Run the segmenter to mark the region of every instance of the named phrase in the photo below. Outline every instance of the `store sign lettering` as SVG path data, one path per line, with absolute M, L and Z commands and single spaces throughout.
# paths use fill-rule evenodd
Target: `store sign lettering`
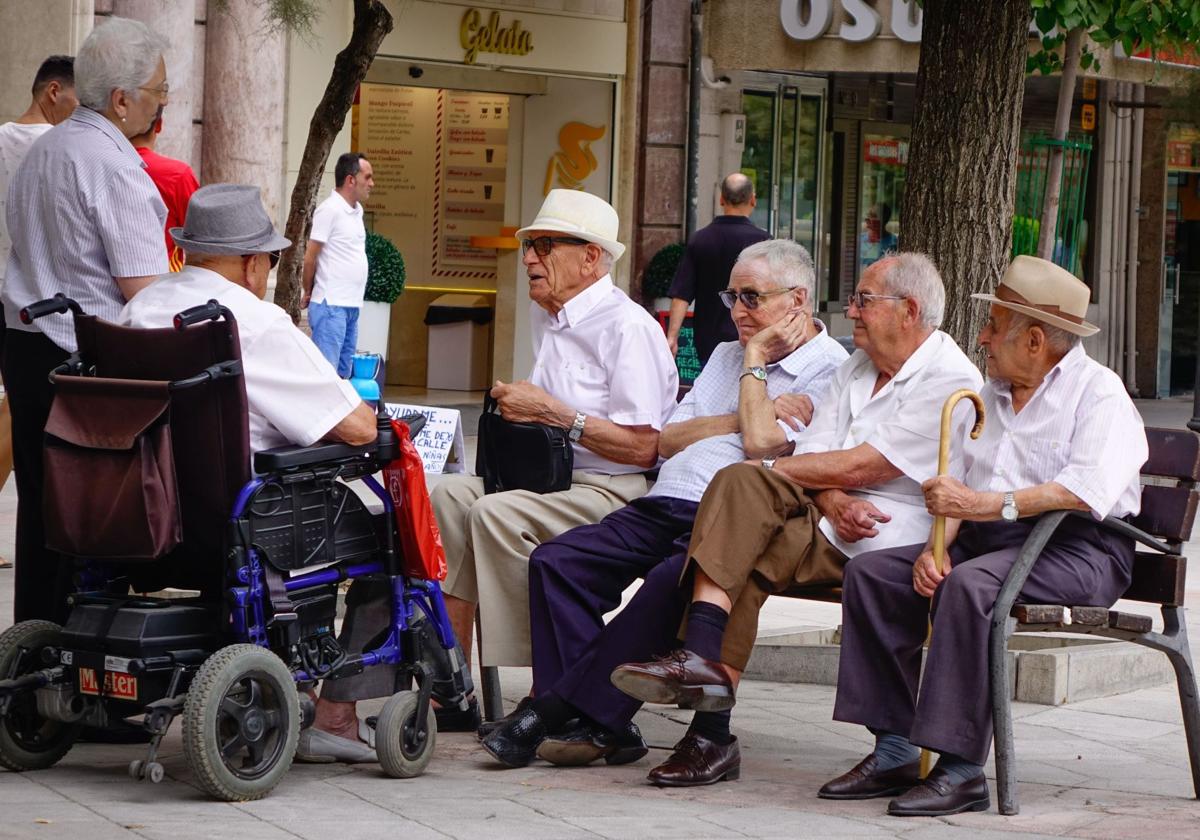
M 781 0 L 780 17 L 785 34 L 796 40 L 809 41 L 825 37 L 832 26 L 835 0 Z M 837 36 L 849 42 L 865 42 L 878 37 L 882 27 L 882 17 L 877 9 L 865 0 L 836 0 L 841 5 L 846 17 L 838 29 Z M 910 43 L 919 43 L 921 39 L 922 11 L 916 0 L 891 0 L 891 30 L 897 39 Z
M 533 51 L 532 37 L 531 33 L 522 29 L 520 20 L 513 20 L 510 26 L 502 28 L 500 24 L 500 13 L 493 10 L 486 25 L 480 26 L 481 16 L 479 9 L 470 8 L 464 13 L 460 25 L 460 43 L 465 52 L 464 61 L 468 64 L 474 64 L 479 53 L 488 53 L 523 56 Z

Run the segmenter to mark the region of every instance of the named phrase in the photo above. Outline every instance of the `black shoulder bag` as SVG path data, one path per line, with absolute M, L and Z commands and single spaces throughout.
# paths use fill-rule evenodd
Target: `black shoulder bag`
M 479 420 L 476 465 L 476 474 L 483 478 L 486 494 L 514 490 L 525 490 L 541 493 L 562 491 L 570 487 L 573 468 L 573 449 L 566 430 L 541 424 L 509 422 L 500 415 L 497 402 L 489 394 L 485 394 L 483 412 Z

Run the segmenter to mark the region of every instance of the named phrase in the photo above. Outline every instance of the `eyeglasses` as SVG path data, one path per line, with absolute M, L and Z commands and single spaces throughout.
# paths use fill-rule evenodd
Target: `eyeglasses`
M 274 269 L 278 264 L 281 257 L 281 251 L 274 251 L 270 252 L 257 252 L 260 253 L 265 253 L 269 258 L 269 268 Z M 258 254 L 245 254 L 243 258 L 252 258 Z
M 845 308 L 848 310 L 852 305 L 861 310 L 866 308 L 869 301 L 876 300 L 905 300 L 907 296 L 886 295 L 874 294 L 862 292 L 854 292 L 845 302 Z
M 167 98 L 169 95 L 169 85 L 165 80 L 161 85 L 157 87 L 139 86 L 139 90 L 147 91 L 154 93 L 161 98 Z
M 795 287 L 790 287 L 762 292 L 751 290 L 738 291 L 733 289 L 725 289 L 718 292 L 718 297 L 728 309 L 732 309 L 736 301 L 740 300 L 746 308 L 752 310 L 758 308 L 761 298 L 793 291 Z
M 554 244 L 586 245 L 591 244 L 588 240 L 572 237 L 541 236 L 532 239 L 528 238 L 521 240 L 522 254 L 526 254 L 531 247 L 537 256 L 544 257 L 550 254 Z

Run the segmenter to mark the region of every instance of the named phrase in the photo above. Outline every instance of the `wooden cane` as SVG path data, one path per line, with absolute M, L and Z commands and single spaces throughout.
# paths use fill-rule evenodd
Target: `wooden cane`
M 951 433 L 953 410 L 961 399 L 970 399 L 975 406 L 975 422 L 970 434 L 971 439 L 978 439 L 983 429 L 985 418 L 984 403 L 978 394 L 968 389 L 960 389 L 952 394 L 944 403 L 941 416 L 938 464 L 937 475 L 946 475 L 949 468 Z M 944 574 L 945 546 L 945 516 L 935 516 L 933 536 L 932 552 L 936 568 L 940 574 Z M 930 767 L 931 756 L 929 750 L 922 748 L 920 756 L 920 778 L 927 777 Z M 931 638 L 932 626 L 930 622 L 927 641 Z

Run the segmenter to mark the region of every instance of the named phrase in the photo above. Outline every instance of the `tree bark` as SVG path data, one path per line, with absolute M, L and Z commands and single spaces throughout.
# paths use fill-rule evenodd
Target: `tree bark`
M 1056 228 L 1060 202 L 1062 173 L 1064 161 L 1063 148 L 1059 146 L 1050 149 L 1037 255 L 1044 260 L 1052 260 L 1056 238 Z M 1066 37 L 1063 62 L 1053 135 L 1053 139 L 1060 142 L 1065 140 L 1068 132 L 1082 45 L 1083 29 L 1077 28 L 1070 31 Z
M 358 87 L 364 78 L 384 38 L 393 28 L 394 20 L 381 0 L 354 0 L 354 17 L 352 34 L 347 46 L 337 55 L 329 83 L 312 117 L 308 136 L 291 199 L 285 234 L 294 244 L 281 254 L 274 302 L 282 307 L 298 322 L 304 249 L 310 230 L 320 182 L 333 142 L 343 126 Z
M 1029 0 L 926 0 L 905 191 L 901 212 L 901 250 L 925 252 L 937 263 L 946 288 L 946 315 L 942 327 L 964 348 L 973 348 L 979 325 L 969 294 L 995 286 L 1009 261 L 1030 8 Z

